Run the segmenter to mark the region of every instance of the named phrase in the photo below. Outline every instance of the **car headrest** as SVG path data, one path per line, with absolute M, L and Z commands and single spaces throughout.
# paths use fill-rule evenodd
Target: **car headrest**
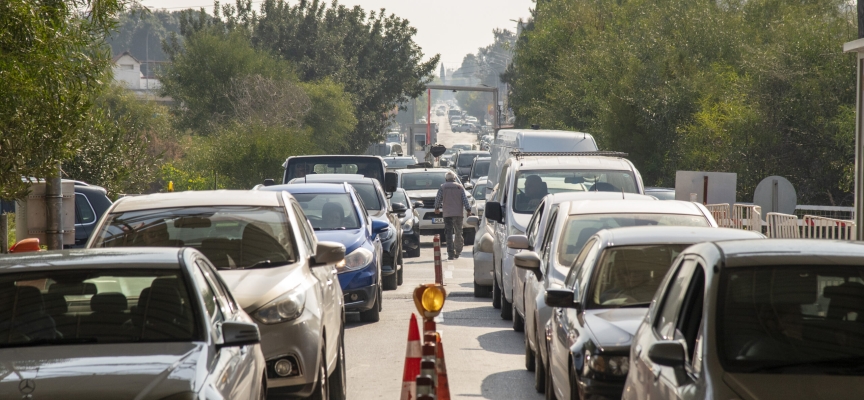
M 842 298 L 845 299 L 859 299 L 863 305 L 864 303 L 864 284 L 856 282 L 847 282 L 837 286 L 829 286 L 824 288 L 823 295 L 825 297 L 833 300 Z
M 52 293 L 48 293 L 43 295 L 44 308 L 46 313 L 53 316 L 65 314 L 68 310 L 68 304 L 66 300 L 64 295 L 57 293 Z
M 17 307 L 20 312 L 39 312 L 43 311 L 43 299 L 40 290 L 31 286 L 19 286 L 17 294 Z
M 127 310 L 128 306 L 128 302 L 126 296 L 121 293 L 100 293 L 93 296 L 90 301 L 91 310 L 95 312 L 114 313 L 123 312 Z

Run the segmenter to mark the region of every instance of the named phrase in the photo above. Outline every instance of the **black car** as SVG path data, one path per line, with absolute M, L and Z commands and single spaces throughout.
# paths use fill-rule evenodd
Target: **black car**
M 413 202 L 408 196 L 404 189 L 400 188 L 395 191 L 390 199 L 391 208 L 396 212 L 398 206 L 394 207 L 395 204 L 401 204 L 405 206 L 405 210 L 397 212 L 401 222 L 402 236 L 402 245 L 405 258 L 414 258 L 420 256 L 420 244 L 419 217 L 414 209 L 417 207 L 422 207 L 422 202 L 418 201 Z
M 474 160 L 478 157 L 490 157 L 490 153 L 485 151 L 469 150 L 461 150 L 455 157 L 452 167 L 463 182 L 467 182 Z
M 103 187 L 92 185 L 75 180 L 75 244 L 67 247 L 77 248 L 84 247 L 99 219 L 112 204 L 112 202 L 107 196 L 107 191 Z

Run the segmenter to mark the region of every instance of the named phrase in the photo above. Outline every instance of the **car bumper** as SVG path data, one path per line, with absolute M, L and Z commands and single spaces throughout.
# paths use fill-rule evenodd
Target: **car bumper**
M 370 310 L 375 306 L 378 293 L 378 285 L 372 285 L 363 287 L 345 290 L 343 290 L 344 306 L 346 312 L 360 312 Z
M 613 400 L 621 399 L 624 391 L 625 383 L 624 379 L 612 381 L 596 379 L 590 379 L 582 377 L 584 378 L 579 379 L 579 386 L 583 393 L 585 394 L 584 399 L 589 400 Z
M 476 250 L 473 251 L 474 269 L 474 282 L 479 285 L 490 286 L 493 284 L 493 263 L 492 261 L 493 257 L 492 253 L 483 252 Z
M 418 230 L 412 228 L 412 230 L 408 231 L 403 231 L 403 250 L 414 250 L 420 247 L 420 234 Z
M 443 221 L 443 214 L 435 214 L 433 209 L 418 208 L 417 211 L 420 218 L 420 233 L 425 235 L 437 233 L 442 234 L 445 227 Z M 472 226 L 467 224 L 467 216 L 463 220 L 463 229 L 476 229 Z M 433 222 L 433 218 L 441 218 L 443 222 L 437 223 Z
M 323 325 L 319 317 L 310 311 L 306 311 L 297 319 L 291 321 L 269 325 L 258 323 L 261 339 L 260 346 L 267 364 L 268 380 L 267 378 L 268 393 L 275 395 L 282 393 L 300 396 L 307 396 L 311 394 L 316 379 L 317 367 L 320 355 L 322 333 L 319 328 Z M 279 377 L 272 372 L 272 366 L 279 359 L 288 359 L 297 369 L 297 374 L 287 377 Z

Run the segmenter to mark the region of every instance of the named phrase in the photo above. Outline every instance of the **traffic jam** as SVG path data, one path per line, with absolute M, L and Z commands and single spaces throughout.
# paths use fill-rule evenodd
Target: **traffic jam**
M 534 128 L 503 129 L 466 146 L 431 146 L 429 161 L 396 162 L 377 155 L 313 155 L 288 157 L 281 180 L 269 179 L 249 190 L 184 191 L 122 197 L 93 218 L 89 236 L 74 249 L 43 251 L 37 239 L 21 239 L 0 262 L 0 399 L 347 399 L 351 359 L 345 359 L 348 316 L 362 323 L 380 323 L 386 292 L 404 286 L 412 259 L 434 265 L 436 279 L 411 291 L 418 314 L 411 313 L 400 399 L 451 399 L 443 351 L 446 339 L 435 331 L 448 295 L 441 278 L 441 262 L 464 258 L 473 264 L 473 297 L 483 299 L 524 338 L 524 368 L 533 374 L 534 389 L 549 399 L 851 399 L 864 397 L 864 248 L 856 241 L 767 238 L 761 224 L 733 224 L 737 217 L 716 211 L 697 190 L 674 190 L 672 199 L 644 185 L 638 168 L 623 153 L 599 149 L 592 134 Z M 420 254 L 434 244 L 434 256 Z

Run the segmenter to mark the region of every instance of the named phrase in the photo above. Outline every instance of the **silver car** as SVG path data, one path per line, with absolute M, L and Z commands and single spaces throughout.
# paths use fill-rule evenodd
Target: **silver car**
M 676 260 L 653 299 L 647 314 L 635 334 L 629 354 L 629 370 L 623 396 L 624 400 L 649 399 L 861 399 L 864 382 L 864 247 L 861 243 L 821 240 L 770 239 L 755 241 L 733 241 L 705 243 L 690 247 Z
M 29 253 L 0 257 L 0 381 L 0 399 L 96 399 L 100 398 L 156 400 L 165 399 L 262 399 L 267 384 L 264 358 L 259 345 L 260 336 L 256 324 L 238 305 L 209 261 L 196 249 L 159 249 L 95 250 L 73 250 Z
M 271 398 L 286 396 L 307 396 L 332 399 L 345 397 L 344 330 L 343 295 L 338 281 L 336 264 L 344 259 L 344 245 L 318 241 L 298 202 L 286 192 L 224 190 L 168 193 L 123 198 L 113 205 L 100 222 L 88 244 L 88 248 L 149 247 L 193 247 L 201 251 L 215 266 L 244 310 L 257 321 L 261 334 L 261 347 L 267 361 L 268 393 Z

